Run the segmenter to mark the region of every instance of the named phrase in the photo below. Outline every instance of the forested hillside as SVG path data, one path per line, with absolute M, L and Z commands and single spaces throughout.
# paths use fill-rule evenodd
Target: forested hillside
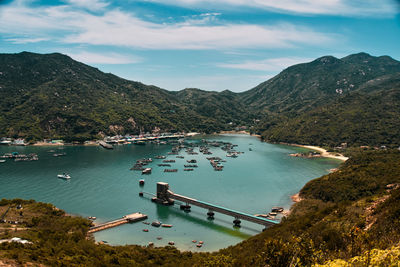
M 156 131 L 195 131 L 208 133 L 229 130 L 241 125 L 250 127 L 252 132 L 260 134 L 266 141 L 308 144 L 333 147 L 345 142 L 350 146 L 371 145 L 400 145 L 399 108 L 400 62 L 387 56 L 375 57 L 362 52 L 339 59 L 331 56 L 321 57 L 311 62 L 291 66 L 269 80 L 248 91 L 237 93 L 229 91 L 213 92 L 196 89 L 186 89 L 179 91 L 169 91 L 120 78 L 76 61 L 62 54 L 37 54 L 24 52 L 17 54 L 0 54 L 0 136 L 20 137 L 32 140 L 51 138 L 80 141 L 98 138 L 104 135 L 135 134 Z
M 126 80 L 111 74 L 106 74 L 94 68 L 75 61 L 62 54 L 51 54 L 43 55 L 24 52 L 19 54 L 0 54 L 0 61 L 0 136 L 21 137 L 29 139 L 56 138 L 61 138 L 69 140 L 86 140 L 95 138 L 102 134 L 119 134 L 149 132 L 158 129 L 165 131 L 190 131 L 213 132 L 226 129 L 228 123 L 232 121 L 238 123 L 242 120 L 225 112 L 215 113 L 210 117 L 210 110 L 214 110 L 215 103 L 211 102 L 200 108 L 194 108 L 180 99 L 176 94 L 156 87 Z M 208 95 L 216 96 L 219 101 L 218 106 L 220 110 L 236 110 L 235 101 L 228 95 L 228 100 L 223 100 L 226 95 L 212 92 L 199 91 L 206 99 Z

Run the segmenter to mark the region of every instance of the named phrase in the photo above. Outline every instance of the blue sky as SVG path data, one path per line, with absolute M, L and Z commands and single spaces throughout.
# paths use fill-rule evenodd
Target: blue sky
M 329 55 L 340 57 L 363 51 L 375 56 L 388 55 L 400 61 L 400 2 L 393 0 L 188 0 L 63 0 L 44 1 L 23 0 L 0 0 L 0 53 L 15 53 L 23 51 L 42 53 L 62 52 L 77 60 L 127 79 L 155 85 L 170 90 L 189 88 L 220 91 L 227 89 L 238 92 L 250 89 L 275 75 L 290 65 L 310 61 L 320 56 Z

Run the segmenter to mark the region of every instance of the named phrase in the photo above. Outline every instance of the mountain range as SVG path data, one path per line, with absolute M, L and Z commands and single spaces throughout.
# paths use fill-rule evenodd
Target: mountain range
M 375 57 L 364 53 L 354 54 L 340 59 L 327 55 L 311 62 L 290 66 L 274 77 L 250 90 L 239 93 L 229 91 L 213 92 L 192 88 L 179 91 L 170 91 L 117 77 L 76 61 L 62 54 L 38 54 L 23 52 L 16 54 L 0 54 L 0 136 L 19 137 L 34 140 L 49 138 L 82 141 L 106 135 L 163 131 L 198 131 L 207 133 L 229 130 L 238 125 L 250 126 L 253 133 L 259 133 L 267 141 L 333 146 L 346 142 L 350 145 L 377 145 L 400 144 L 399 100 L 400 92 L 400 62 L 387 56 Z

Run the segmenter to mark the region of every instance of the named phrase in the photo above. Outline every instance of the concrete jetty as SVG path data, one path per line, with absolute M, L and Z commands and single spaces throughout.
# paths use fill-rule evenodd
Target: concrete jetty
M 129 214 L 122 217 L 122 218 L 96 225 L 90 228 L 88 232 L 89 234 L 92 233 L 111 228 L 118 226 L 123 224 L 136 222 L 147 219 L 147 215 L 137 212 L 138 213 Z
M 191 205 L 197 206 L 208 210 L 207 216 L 210 218 L 214 218 L 214 212 L 221 213 L 236 218 L 233 222 L 235 226 L 240 226 L 240 220 L 244 220 L 258 224 L 263 225 L 267 227 L 278 224 L 279 222 L 270 219 L 259 217 L 242 212 L 216 205 L 185 196 L 177 194 L 169 190 L 169 183 L 159 182 L 157 184 L 157 192 L 156 197 L 152 197 L 152 201 L 165 205 L 173 205 L 176 199 L 177 200 L 184 203 L 187 205 L 181 205 L 181 208 L 189 213 Z

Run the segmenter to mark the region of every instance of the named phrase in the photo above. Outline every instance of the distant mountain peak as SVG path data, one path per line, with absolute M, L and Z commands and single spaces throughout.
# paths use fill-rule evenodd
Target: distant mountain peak
M 337 63 L 341 61 L 341 60 L 333 56 L 330 55 L 326 56 L 325 56 L 318 58 L 311 63 L 317 63 L 328 64 Z
M 343 61 L 348 62 L 355 62 L 366 61 L 377 58 L 369 54 L 364 52 L 359 52 L 361 53 L 352 54 L 342 58 Z

